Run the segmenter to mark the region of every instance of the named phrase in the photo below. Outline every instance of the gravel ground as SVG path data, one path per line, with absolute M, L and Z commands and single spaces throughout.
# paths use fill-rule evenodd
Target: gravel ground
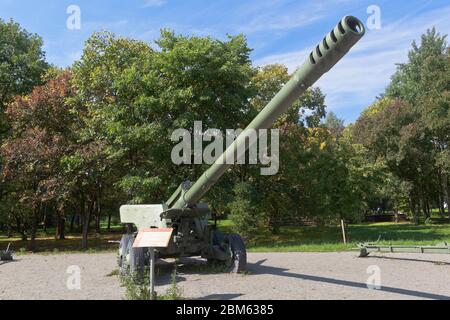
M 355 258 L 356 253 L 249 253 L 248 274 L 240 275 L 206 273 L 202 260 L 187 259 L 183 261 L 184 265 L 178 267 L 178 281 L 186 298 L 203 299 L 365 299 L 450 299 L 450 255 L 395 254 L 375 255 L 362 259 Z M 91 254 L 26 255 L 18 256 L 16 261 L 7 263 L 0 262 L 0 299 L 123 299 L 124 291 L 116 276 L 108 276 L 116 267 L 116 255 L 112 253 Z M 165 292 L 170 285 L 170 275 L 173 265 L 169 262 L 163 262 L 159 267 L 159 275 L 156 289 L 160 294 Z M 81 290 L 70 290 L 66 287 L 71 275 L 67 272 L 69 266 L 79 266 L 81 273 Z M 382 290 L 369 290 L 366 284 L 370 275 L 368 271 L 379 268 Z

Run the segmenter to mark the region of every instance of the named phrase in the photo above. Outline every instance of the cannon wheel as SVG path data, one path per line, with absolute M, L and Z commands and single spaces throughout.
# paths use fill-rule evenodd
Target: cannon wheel
M 145 261 L 145 257 L 144 248 L 133 248 L 134 238 L 134 236 L 128 243 L 127 251 L 128 257 L 128 274 L 134 278 L 135 276 L 138 280 L 142 280 L 144 275 Z
M 127 265 L 126 258 L 128 246 L 128 244 L 131 240 L 132 239 L 132 235 L 123 235 L 120 241 L 118 255 L 118 264 L 120 272 L 123 275 L 127 273 Z
M 119 259 L 120 273 L 123 275 L 136 277 L 139 279 L 143 279 L 145 264 L 145 255 L 144 248 L 133 248 L 134 238 L 132 235 L 124 235 L 121 241 L 119 251 Z
M 234 273 L 238 273 L 244 271 L 246 267 L 247 263 L 247 255 L 246 251 L 245 244 L 242 238 L 239 234 L 231 234 L 227 236 L 227 240 L 229 244 L 232 256 L 230 262 L 229 260 L 230 266 L 230 272 Z

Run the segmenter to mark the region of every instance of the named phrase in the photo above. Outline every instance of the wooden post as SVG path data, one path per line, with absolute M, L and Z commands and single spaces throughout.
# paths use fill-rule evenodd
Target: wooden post
M 347 241 L 345 228 L 345 224 L 343 219 L 341 219 L 341 225 L 343 238 L 344 244 L 347 244 Z
M 155 249 L 151 247 L 149 248 L 150 256 L 150 269 L 149 282 L 150 280 L 149 286 L 150 296 L 150 300 L 155 300 L 156 297 L 154 289 L 155 283 L 154 284 L 155 276 Z

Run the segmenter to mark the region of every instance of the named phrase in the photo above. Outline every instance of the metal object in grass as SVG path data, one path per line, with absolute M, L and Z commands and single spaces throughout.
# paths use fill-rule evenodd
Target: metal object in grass
M 12 253 L 13 253 L 10 249 L 10 247 L 11 243 L 9 243 L 6 250 L 4 250 L 0 251 L 0 261 L 12 261 L 13 259 Z
M 384 253 L 410 253 L 433 254 L 450 254 L 450 244 L 446 243 L 434 246 L 419 246 L 397 245 L 380 245 L 376 243 L 362 243 L 357 246 L 360 250 L 359 257 L 367 257 L 371 253 L 375 252 Z

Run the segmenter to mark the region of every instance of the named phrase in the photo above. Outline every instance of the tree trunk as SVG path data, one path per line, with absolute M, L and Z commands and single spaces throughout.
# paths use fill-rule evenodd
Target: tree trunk
M 446 217 L 445 216 L 445 213 L 443 192 L 442 188 L 440 186 L 439 190 L 438 199 L 439 213 L 441 217 L 442 218 Z
M 22 241 L 26 241 L 27 239 L 26 227 L 25 226 L 19 216 L 18 218 L 17 216 L 16 220 L 17 226 L 17 230 L 21 235 L 21 239 Z
M 107 230 L 109 231 L 111 228 L 111 219 L 112 215 L 110 211 L 108 214 L 108 219 Z
M 43 223 L 43 230 L 45 234 L 47 231 L 47 208 L 45 205 L 43 212 L 44 210 Z
M 56 228 L 55 239 L 58 240 L 64 240 L 65 238 L 65 221 L 66 223 L 64 212 L 63 210 L 57 210 L 57 214 L 56 219 L 57 219 L 56 224 Z
M 429 203 L 429 200 L 427 196 L 425 199 L 425 203 L 426 217 L 429 218 L 431 217 L 431 211 Z
M 96 233 L 99 234 L 100 234 L 101 229 L 100 226 L 100 216 L 98 215 L 96 215 L 95 228 Z
M 32 222 L 31 229 L 31 239 L 29 246 L 29 250 L 31 251 L 35 251 L 36 247 L 36 239 L 37 229 L 38 211 L 38 207 L 35 203 L 33 206 Z
M 22 230 L 21 221 L 20 217 L 16 217 L 16 227 L 17 233 L 22 234 Z
M 65 238 L 65 224 L 66 220 L 64 215 L 62 215 L 61 218 L 60 229 L 59 240 L 64 240 Z
M 447 183 L 445 185 L 446 202 L 447 204 L 447 212 L 450 218 L 450 188 L 448 184 L 448 177 L 447 179 Z
M 426 219 L 430 218 L 429 217 L 427 210 L 427 204 L 426 206 L 427 199 L 423 192 L 420 192 L 419 205 L 419 211 L 421 206 L 421 210 L 425 218 Z
M 89 217 L 88 220 L 88 225 L 90 228 L 92 221 L 93 215 L 91 214 L 89 214 L 88 217 Z M 89 210 L 90 211 L 92 212 L 90 209 Z M 90 204 L 89 207 L 90 208 Z
M 420 223 L 419 222 L 419 217 L 417 209 L 416 200 L 414 195 L 412 193 L 410 196 L 410 206 L 411 212 L 413 216 L 413 222 L 416 224 Z
M 12 236 L 12 227 L 10 222 L 8 222 L 7 227 L 7 238 L 11 238 Z
M 56 210 L 55 219 L 56 219 L 55 224 L 56 224 L 55 233 L 55 240 L 58 240 L 60 235 L 60 221 L 61 219 L 60 214 L 58 210 Z
M 84 202 L 83 200 L 83 208 L 82 212 L 84 219 L 83 217 L 82 230 L 82 249 L 84 250 L 88 249 L 88 238 L 89 226 L 93 210 L 94 201 L 90 201 L 89 207 L 86 213 Z
M 75 215 L 73 215 L 71 216 L 70 227 L 70 231 L 71 233 L 75 230 L 74 229 Z
M 99 199 L 97 199 L 95 208 L 96 212 L 96 224 L 95 222 L 96 232 L 98 234 L 100 234 L 101 228 L 100 229 L 101 215 L 101 210 L 100 206 Z
M 442 207 L 445 216 L 445 208 L 444 203 L 447 203 L 447 209 L 449 217 L 450 217 L 450 192 L 448 175 L 444 173 L 442 174 L 441 175 L 440 184 L 440 188 L 442 191 L 441 201 Z

